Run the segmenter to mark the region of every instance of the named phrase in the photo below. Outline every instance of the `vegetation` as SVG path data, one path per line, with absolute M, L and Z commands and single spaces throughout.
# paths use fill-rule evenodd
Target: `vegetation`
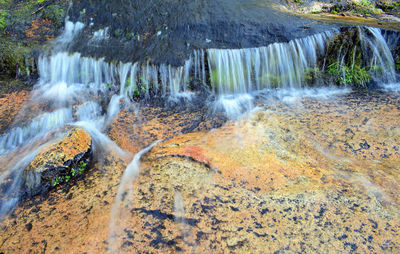
M 11 77 L 19 75 L 25 75 L 34 71 L 34 59 L 32 55 L 33 50 L 39 46 L 42 42 L 54 37 L 63 25 L 66 10 L 68 2 L 67 0 L 59 0 L 55 1 L 49 0 L 0 0 L 0 73 L 7 74 Z
M 370 0 L 355 0 L 354 2 L 353 0 L 354 12 L 356 13 L 365 16 L 369 16 L 378 14 L 382 13 L 382 10 L 377 8 L 376 8 L 374 4 L 372 4 Z
M 337 83 L 341 85 L 351 85 L 360 88 L 365 88 L 370 80 L 370 75 L 365 68 L 363 68 L 358 65 L 354 65 L 351 67 L 344 65 L 339 64 L 338 62 L 334 62 L 327 67 L 327 72 L 335 81 Z
M 386 12 L 387 11 L 389 12 L 393 10 L 398 9 L 400 8 L 400 2 L 396 1 L 397 2 L 388 2 L 384 1 L 380 1 L 377 3 L 377 7 L 381 9 Z
M 111 83 L 105 83 L 106 88 L 109 90 L 114 86 L 114 83 L 110 82 Z
M 83 175 L 84 171 L 85 171 L 88 163 L 82 160 L 74 167 L 72 167 L 70 171 L 67 175 L 63 176 L 59 176 L 55 178 L 52 185 L 54 187 L 63 182 L 68 183 L 71 178 L 76 176 L 79 175 Z
M 7 72 L 10 76 L 14 77 L 18 75 L 22 75 L 27 74 L 28 71 L 32 71 L 34 67 L 33 59 L 30 53 L 32 49 L 32 45 L 37 45 L 35 44 L 27 45 L 26 43 L 20 42 L 15 42 L 3 37 L 0 37 L 0 72 Z
M 345 12 L 351 12 L 356 15 L 367 17 L 369 17 L 383 13 L 382 9 L 378 8 L 382 6 L 376 6 L 374 2 L 371 2 L 371 0 L 350 0 L 352 1 L 347 1 L 347 4 L 343 4 L 338 1 L 338 3 L 333 5 L 328 11 L 332 14 L 337 14 Z
M 41 17 L 48 20 L 52 21 L 53 25 L 57 27 L 61 27 L 63 24 L 65 17 L 65 12 L 63 8 L 56 4 L 51 4 L 44 9 Z
M 314 68 L 310 68 L 305 71 L 304 80 L 308 85 L 312 86 L 323 80 L 324 76 L 323 70 L 322 72 L 321 69 L 317 67 Z
M 7 19 L 7 12 L 3 10 L 1 10 L 0 13 L 0 32 L 4 32 L 3 31 L 7 26 L 6 17 Z

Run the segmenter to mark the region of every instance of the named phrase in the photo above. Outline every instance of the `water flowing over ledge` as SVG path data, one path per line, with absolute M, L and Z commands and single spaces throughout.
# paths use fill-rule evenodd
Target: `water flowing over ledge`
M 32 102 L 43 101 L 48 102 L 30 116 L 31 122 L 17 124 L 7 133 L 0 137 L 0 159 L 6 160 L 10 151 L 29 146 L 34 141 L 36 148 L 50 141 L 44 136 L 47 132 L 66 125 L 77 125 L 87 130 L 100 150 L 105 146 L 113 147 L 113 143 L 103 133 L 124 106 L 131 105 L 132 100 L 150 100 L 156 97 L 177 106 L 183 102 L 188 102 L 199 96 L 202 103 L 207 103 L 213 111 L 223 111 L 229 119 L 237 119 L 242 113 L 252 110 L 257 99 L 268 101 L 272 97 L 291 104 L 297 97 L 312 96 L 327 96 L 347 90 L 308 87 L 306 77 L 309 70 L 315 69 L 325 57 L 328 44 L 339 33 L 337 29 L 297 39 L 284 43 L 275 43 L 264 47 L 240 49 L 196 49 L 182 66 L 177 67 L 165 64 L 157 65 L 150 61 L 133 63 L 115 62 L 108 62 L 103 58 L 98 59 L 82 56 L 80 52 L 68 53 L 71 42 L 78 38 L 84 28 L 83 23 L 66 21 L 65 31 L 56 41 L 54 49 L 48 55 L 44 54 L 39 57 L 38 66 L 40 77 L 33 93 Z M 360 28 L 362 50 L 368 54 L 370 65 L 386 71 L 379 82 L 395 84 L 396 80 L 393 57 L 381 30 L 376 28 Z M 108 30 L 104 28 L 93 33 L 90 42 L 95 44 L 108 37 Z M 14 174 L 18 175 L 25 166 L 18 166 L 6 168 L 7 175 Z M 22 187 L 23 182 L 18 176 L 12 186 L 14 190 Z M 12 210 L 12 206 L 0 203 L 4 214 Z M 33 154 L 27 153 L 23 159 L 25 165 L 31 161 Z M 343 62 L 342 58 L 339 51 L 338 62 Z
M 102 93 L 112 90 L 118 93 L 122 96 L 147 98 L 156 97 L 173 99 L 181 97 L 190 98 L 189 94 L 196 91 L 197 87 L 201 86 L 214 95 L 223 95 L 249 93 L 265 89 L 296 89 L 308 86 L 305 80 L 308 71 L 317 67 L 319 62 L 324 59 L 327 45 L 340 31 L 334 30 L 294 40 L 287 43 L 275 43 L 265 47 L 242 49 L 205 49 L 197 50 L 186 60 L 184 65 L 179 67 L 164 64 L 160 65 L 154 65 L 149 61 L 142 63 L 105 62 L 104 58 L 99 59 L 84 57 L 79 53 L 70 54 L 62 51 L 49 56 L 40 56 L 39 63 L 40 83 L 48 90 L 52 89 L 45 84 L 65 84 L 70 88 L 79 84 L 81 89 L 90 88 L 91 92 Z M 381 83 L 394 83 L 396 79 L 393 57 L 380 29 L 374 28 L 362 28 L 361 33 L 362 49 L 365 55 L 369 55 L 369 66 L 385 70 L 384 75 L 374 77 Z M 107 28 L 102 31 L 96 31 L 93 35 L 93 40 L 97 41 L 107 34 Z M 344 57 L 338 53 L 339 68 L 344 65 Z M 77 30 L 74 25 L 67 25 L 66 29 Z M 341 68 L 342 75 L 348 75 Z M 66 32 L 71 39 L 71 32 Z M 51 97 L 55 95 L 49 92 Z

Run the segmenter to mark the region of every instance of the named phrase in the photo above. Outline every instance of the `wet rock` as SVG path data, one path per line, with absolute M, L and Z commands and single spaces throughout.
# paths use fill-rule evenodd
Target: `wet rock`
M 5 94 L 1 95 L 0 98 L 0 135 L 6 132 L 9 127 L 10 127 L 19 111 L 20 111 L 24 104 L 30 97 L 29 93 L 24 90 L 17 93 Z M 3 86 L 2 82 L 0 82 L 0 86 L 4 87 Z
M 312 253 L 317 252 L 330 253 L 333 249 L 339 253 L 382 251 L 399 253 L 399 164 L 400 156 L 397 145 L 400 141 L 398 96 L 386 93 L 379 96 L 363 96 L 351 94 L 330 100 L 301 99 L 301 107 L 297 104 L 264 105 L 262 109 L 245 120 L 227 123 L 221 128 L 208 132 L 204 131 L 175 136 L 153 148 L 142 160 L 140 171 L 135 181 L 129 183 L 114 228 L 115 237 L 109 237 L 111 213 L 122 175 L 129 161 L 122 163 L 118 158 L 105 155 L 107 163 L 93 166 L 102 170 L 93 170 L 84 181 L 78 181 L 70 191 L 73 195 L 60 191 L 49 192 L 49 198 L 40 203 L 40 210 L 35 207 L 23 206 L 17 207 L 13 217 L 0 222 L 0 251 L 7 253 L 43 252 L 42 241 L 46 241 L 48 250 L 76 253 L 106 253 L 113 242 L 121 253 L 149 252 L 154 253 L 193 252 L 206 253 L 211 252 L 264 253 L 285 252 Z M 346 142 L 352 143 L 357 150 L 364 139 L 371 148 L 357 151 L 341 150 Z M 176 212 L 176 192 L 180 192 L 183 210 Z M 379 158 L 386 148 L 393 156 L 386 158 Z M 32 223 L 31 231 L 27 235 L 26 223 Z M 148 121 L 142 125 L 154 125 L 154 121 Z
M 87 160 L 91 157 L 91 137 L 87 132 L 79 128 L 69 128 L 66 132 L 66 134 L 57 141 L 40 149 L 33 160 L 25 169 L 23 174 L 24 176 L 25 187 L 30 195 L 34 195 L 47 190 L 63 181 L 65 176 L 69 181 L 70 170 L 75 167 L 75 170 L 79 167 L 79 162 Z M 75 176 L 74 172 L 71 176 Z
M 124 62 L 149 61 L 156 63 L 166 63 L 177 66 L 182 65 L 184 59 L 190 55 L 194 49 L 205 48 L 236 48 L 264 46 L 276 42 L 284 42 L 316 33 L 329 29 L 332 25 L 311 22 L 276 10 L 271 7 L 271 3 L 263 1 L 202 0 L 194 1 L 185 0 L 179 1 L 172 0 L 142 1 L 105 0 L 97 1 L 79 0 L 81 1 L 73 1 L 75 7 L 71 9 L 71 21 L 84 21 L 87 25 L 82 34 L 82 39 L 73 43 L 71 49 L 86 55 L 98 58 L 105 57 L 106 61 L 113 60 L 120 60 Z M 95 47 L 88 42 L 92 36 L 92 32 L 109 26 L 111 36 Z

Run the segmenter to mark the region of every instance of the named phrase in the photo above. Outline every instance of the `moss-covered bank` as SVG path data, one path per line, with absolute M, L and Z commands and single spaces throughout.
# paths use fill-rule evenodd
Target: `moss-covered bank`
M 68 5 L 68 0 L 0 0 L 0 74 L 12 77 L 20 77 L 34 75 L 36 74 L 35 53 L 39 46 L 45 42 L 53 39 L 60 32 L 63 25 Z

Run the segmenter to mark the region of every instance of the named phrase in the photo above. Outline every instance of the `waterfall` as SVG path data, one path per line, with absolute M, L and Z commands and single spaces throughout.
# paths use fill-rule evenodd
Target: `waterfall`
M 231 120 L 254 108 L 256 96 L 275 92 L 287 96 L 284 91 L 305 88 L 305 76 L 308 70 L 316 68 L 323 57 L 328 43 L 339 31 L 330 31 L 282 43 L 275 43 L 264 47 L 239 49 L 195 49 L 181 67 L 164 64 L 157 65 L 148 60 L 134 63 L 117 61 L 108 62 L 103 58 L 95 58 L 84 56 L 78 52 L 69 52 L 69 46 L 80 34 L 85 27 L 83 23 L 66 21 L 64 32 L 53 43 L 55 49 L 38 57 L 39 82 L 35 85 L 30 102 L 20 114 L 20 119 L 30 119 L 25 122 L 16 122 L 7 133 L 0 136 L 0 161 L 10 161 L 17 151 L 35 150 L 51 141 L 47 133 L 61 128 L 67 124 L 80 126 L 89 132 L 100 150 L 108 146 L 117 150 L 103 132 L 118 114 L 123 106 L 133 99 L 150 99 L 156 97 L 175 103 L 189 101 L 198 94 L 191 90 L 192 83 L 209 91 L 214 110 L 223 110 Z M 368 65 L 385 71 L 380 79 L 383 83 L 394 83 L 396 79 L 393 57 L 390 50 L 399 38 L 383 34 L 381 30 L 376 28 L 363 28 L 361 38 L 362 50 L 368 58 Z M 17 178 L 22 167 L 28 164 L 33 155 L 27 152 L 22 166 L 14 167 L 9 165 L 1 171 Z M 93 32 L 88 44 L 96 44 L 110 37 L 108 27 Z M 0 199 L 0 204 L 4 214 L 12 210 L 12 205 L 3 206 Z M 22 186 L 19 180 L 13 184 L 13 192 Z M 389 47 L 385 38 L 391 41 Z M 29 110 L 32 104 L 34 109 Z
M 37 138 L 38 136 L 46 134 L 49 130 L 61 127 L 66 123 L 72 120 L 72 108 L 64 108 L 57 110 L 50 113 L 45 113 L 35 118 L 30 122 L 24 126 L 20 126 L 13 128 L 7 133 L 1 136 L 0 137 L 0 156 L 9 152 L 21 145 L 29 141 L 34 138 Z
M 30 163 L 40 149 L 55 142 L 62 137 L 63 131 L 62 127 L 66 125 L 74 125 L 85 129 L 92 137 L 92 149 L 99 151 L 114 151 L 122 156 L 126 154 L 101 132 L 113 119 L 119 112 L 119 97 L 115 95 L 109 102 L 108 110 L 104 111 L 99 103 L 101 97 L 108 98 L 111 92 L 104 83 L 109 82 L 115 82 L 117 75 L 127 77 L 130 66 L 121 64 L 117 66 L 103 61 L 83 57 L 78 53 L 69 54 L 67 50 L 69 43 L 77 37 L 84 27 L 82 23 L 74 23 L 67 21 L 65 25 L 65 32 L 54 41 L 55 46 L 50 56 L 42 55 L 38 58 L 39 81 L 35 86 L 30 100 L 19 113 L 18 118 L 26 120 L 15 122 L 7 132 L 0 136 L 0 185 L 1 189 L 0 208 L 0 219 L 13 211 L 15 206 L 24 192 L 23 185 L 28 183 L 28 179 L 24 179 L 22 172 Z
M 68 88 L 67 90 L 75 92 L 90 89 L 90 91 L 99 94 L 114 89 L 118 90 L 121 96 L 126 96 L 130 97 L 142 95 L 146 98 L 151 98 L 150 92 L 155 96 L 166 97 L 171 96 L 179 97 L 181 93 L 187 92 L 187 87 L 192 66 L 192 61 L 190 57 L 182 67 L 175 67 L 168 65 L 153 65 L 148 62 L 144 63 L 106 63 L 103 58 L 97 59 L 86 57 L 82 57 L 80 53 L 76 53 L 70 54 L 66 52 L 60 52 L 51 56 L 43 56 L 39 58 L 39 65 L 40 82 L 43 84 L 49 84 L 43 87 L 45 91 L 52 90 L 55 84 L 62 84 Z M 48 92 L 50 99 L 56 96 L 58 100 L 64 99 L 61 96 L 67 98 L 74 95 L 63 92 L 59 96 L 53 93 Z M 61 91 L 58 87 L 56 91 Z M 71 90 L 74 86 L 76 89 Z
M 242 49 L 208 49 L 207 52 L 210 80 L 215 93 L 220 94 L 231 94 L 248 93 L 256 90 L 276 88 L 301 88 L 304 75 L 306 69 L 316 67 L 318 58 L 324 54 L 327 41 L 335 35 L 335 32 L 326 32 L 299 39 L 293 40 L 287 43 L 275 43 L 266 47 Z
M 381 70 L 377 72 L 380 75 L 373 77 L 381 83 L 392 83 L 396 82 L 396 76 L 394 60 L 388 44 L 379 28 L 365 27 L 367 28 L 362 29 L 361 38 L 361 42 L 363 49 L 364 55 L 370 56 L 368 60 L 368 65 L 372 68 Z

